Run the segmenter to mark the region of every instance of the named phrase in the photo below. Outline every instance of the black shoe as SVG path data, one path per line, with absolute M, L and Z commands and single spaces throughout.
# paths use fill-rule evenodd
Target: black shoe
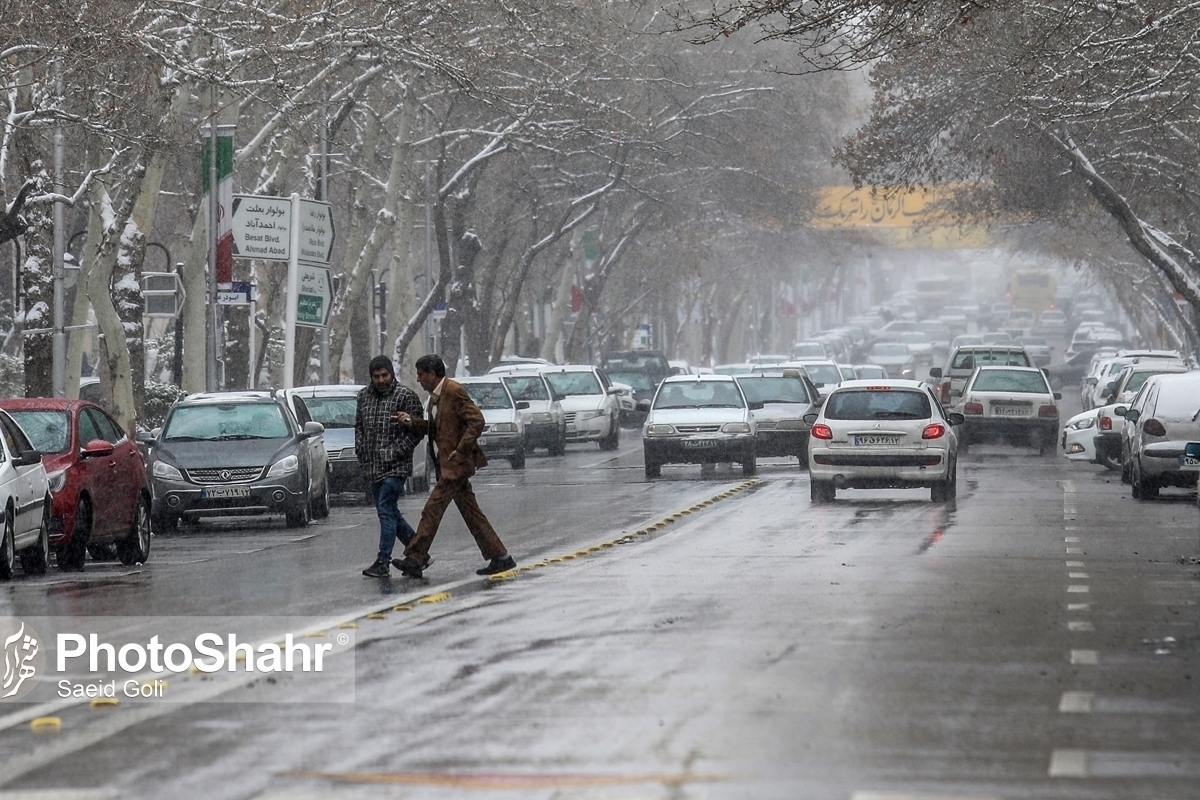
M 433 562 L 433 557 L 427 556 L 423 564 L 406 555 L 403 559 L 392 559 L 392 564 L 406 576 L 412 578 L 422 578 L 424 570 L 428 568 Z
M 515 560 L 509 555 L 503 557 L 491 559 L 488 565 L 476 571 L 476 575 L 492 575 L 514 569 L 516 566 Z
M 363 576 L 374 578 L 386 578 L 390 577 L 388 562 L 384 561 L 378 561 L 362 571 Z

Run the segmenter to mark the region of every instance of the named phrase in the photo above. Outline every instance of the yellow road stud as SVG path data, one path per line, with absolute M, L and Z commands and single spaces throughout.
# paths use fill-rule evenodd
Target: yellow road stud
M 99 697 L 91 699 L 90 704 L 91 708 L 113 707 L 119 705 L 119 699 L 115 697 Z
M 408 612 L 413 610 L 413 606 L 409 604 L 403 604 L 392 607 L 392 611 L 397 612 Z
M 386 613 L 378 612 L 374 612 L 367 614 L 365 618 L 371 620 L 386 620 L 388 617 Z
M 419 604 L 431 604 L 444 602 L 450 599 L 451 597 L 450 593 L 444 592 L 440 593 L 437 593 L 421 598 L 416 602 Z
M 62 721 L 60 717 L 39 717 L 31 720 L 30 725 L 31 730 L 35 732 L 55 732 L 62 729 Z
M 358 623 L 354 622 L 343 622 L 336 627 L 339 629 L 355 629 L 359 628 Z
M 312 631 L 305 634 L 306 638 L 323 638 L 327 636 L 327 633 L 324 631 Z

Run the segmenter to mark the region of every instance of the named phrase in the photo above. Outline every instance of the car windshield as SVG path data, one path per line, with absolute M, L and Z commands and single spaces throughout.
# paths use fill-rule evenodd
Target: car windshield
M 1017 350 L 983 350 L 960 352 L 956 354 L 951 364 L 951 369 L 971 369 L 975 367 L 988 365 L 1007 366 L 1033 366 L 1024 352 Z
M 730 365 L 720 365 L 713 368 L 713 373 L 719 375 L 739 375 L 751 372 L 751 366 L 748 364 L 732 364 Z
M 519 376 L 508 376 L 502 379 L 515 400 L 522 401 L 544 401 L 550 399 L 544 382 L 540 376 L 532 375 L 521 375 Z
M 494 383 L 467 383 L 463 384 L 468 394 L 478 407 L 482 409 L 504 409 L 513 407 L 507 391 L 500 382 Z
M 15 410 L 9 412 L 28 437 L 34 448 L 43 453 L 65 453 L 69 446 L 69 422 L 66 412 L 53 410 Z
M 997 344 L 1001 343 L 1012 342 L 1013 338 L 1010 334 L 1001 332 L 983 334 L 982 338 L 984 344 Z
M 628 385 L 635 390 L 653 391 L 654 386 L 647 374 L 643 372 L 631 371 L 627 372 L 617 371 L 608 371 L 608 377 L 613 381 L 623 383 Z
M 1045 339 L 1038 337 L 1020 337 L 1017 341 L 1024 346 L 1043 347 L 1048 347 L 1048 343 Z
M 815 384 L 838 384 L 841 380 L 841 374 L 839 369 L 835 365 L 815 364 L 802 365 L 804 371 Z
M 899 338 L 900 342 L 908 344 L 923 344 L 931 342 L 928 336 L 924 331 L 915 331 L 902 334 Z
M 1160 373 L 1148 371 L 1139 371 L 1131 374 L 1124 388 L 1123 392 L 1137 392 L 1153 374 L 1170 374 L 1168 373 Z
M 743 396 L 733 381 L 682 381 L 684 382 L 665 383 L 661 386 L 654 402 L 654 408 L 659 409 L 684 408 L 744 408 Z
M 747 399 L 751 402 L 774 403 L 806 403 L 810 402 L 803 382 L 797 378 L 787 377 L 764 376 L 756 377 L 739 378 L 738 383 L 741 387 Z
M 882 379 L 886 378 L 886 372 L 883 367 L 875 366 L 860 366 L 855 368 L 856 379 Z
M 834 392 L 825 403 L 824 414 L 827 419 L 848 420 L 928 419 L 931 415 L 931 407 L 928 399 L 923 392 L 908 390 L 878 389 L 854 389 Z
M 1160 387 L 1159 395 L 1155 401 L 1154 415 L 1160 419 L 1175 420 L 1181 419 L 1195 421 L 1200 415 L 1200 392 L 1196 391 L 1197 384 L 1194 380 L 1188 379 L 1180 380 L 1166 377 Z
M 320 423 L 327 429 L 344 428 L 353 428 L 355 423 L 357 400 L 356 394 L 344 396 L 317 396 L 301 398 L 313 421 Z
M 871 348 L 870 355 L 874 357 L 902 357 L 907 358 L 911 356 L 911 351 L 905 344 L 885 343 L 880 343 Z
M 577 371 L 573 372 L 556 372 L 548 373 L 544 376 L 556 394 L 566 397 L 604 394 L 600 384 L 594 373 L 590 371 Z
M 978 375 L 972 387 L 972 391 L 987 392 L 1003 392 L 1049 394 L 1049 389 L 1041 372 L 1017 370 L 994 369 L 981 371 Z
M 826 358 L 826 352 L 824 346 L 819 343 L 814 342 L 812 343 L 803 343 L 794 345 L 791 350 L 791 353 L 794 358 Z
M 177 407 L 166 422 L 162 435 L 163 441 L 215 441 L 219 440 L 288 438 L 291 433 L 282 409 L 274 403 L 243 403 L 219 403 Z

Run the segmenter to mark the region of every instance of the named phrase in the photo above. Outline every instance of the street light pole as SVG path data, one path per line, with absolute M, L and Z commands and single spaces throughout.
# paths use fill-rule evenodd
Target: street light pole
M 52 385 L 54 397 L 66 397 L 66 344 L 65 321 L 65 267 L 64 262 L 65 246 L 64 211 L 62 202 L 56 199 L 53 210 L 53 282 Z M 56 125 L 54 135 L 54 170 L 55 192 L 61 196 L 65 194 L 64 171 L 65 139 L 61 119 Z M 63 91 L 60 63 L 56 66 L 57 78 L 57 92 L 61 102 Z
M 206 319 L 206 391 L 218 391 L 218 341 L 219 307 L 217 301 L 217 284 L 219 191 L 218 154 L 218 118 L 217 89 L 214 83 L 210 88 L 210 105 L 209 144 L 210 152 L 209 175 L 208 238 L 209 268 L 207 274 L 209 312 Z

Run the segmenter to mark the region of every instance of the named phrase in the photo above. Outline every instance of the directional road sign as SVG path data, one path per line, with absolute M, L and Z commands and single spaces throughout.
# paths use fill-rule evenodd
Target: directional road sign
M 325 327 L 328 322 L 333 296 L 332 282 L 329 268 L 300 263 L 299 268 L 299 281 L 296 302 L 296 324 L 311 327 Z
M 317 264 L 330 264 L 335 235 L 333 223 L 332 206 L 323 202 L 300 199 L 300 245 L 299 260 Z
M 233 201 L 233 257 L 286 261 L 290 260 L 291 214 L 291 202 L 289 198 L 247 195 L 235 195 Z

